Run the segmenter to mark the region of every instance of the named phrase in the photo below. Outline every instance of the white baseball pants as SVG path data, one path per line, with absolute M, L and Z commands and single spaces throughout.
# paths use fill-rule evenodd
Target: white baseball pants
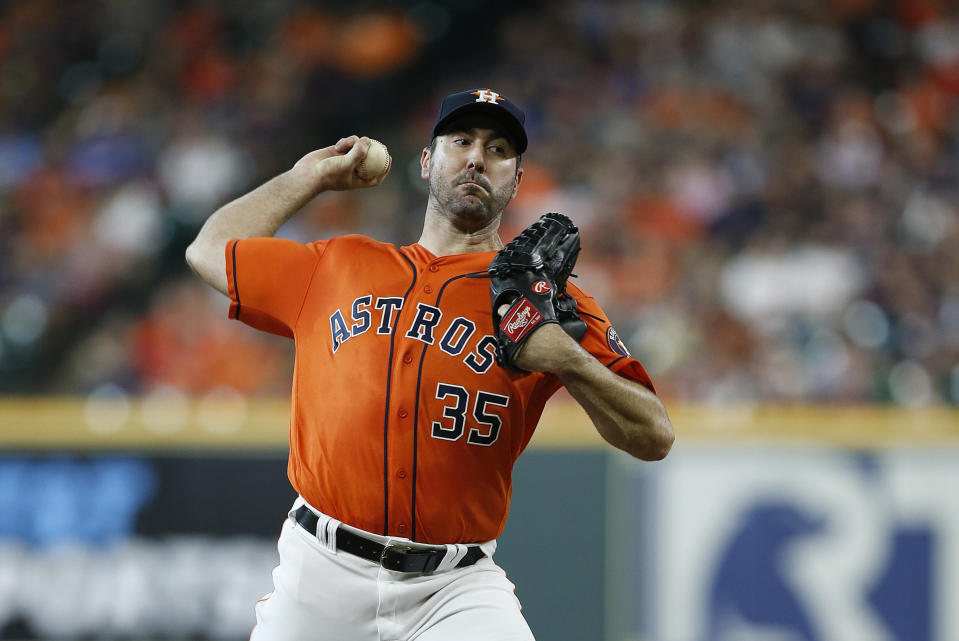
M 336 549 L 336 532 L 339 522 L 314 510 L 320 517 L 315 536 L 290 518 L 284 523 L 278 544 L 280 563 L 273 571 L 274 591 L 256 604 L 256 622 L 250 641 L 532 641 L 534 637 L 520 611 L 521 607 L 514 593 L 515 587 L 491 558 L 497 542 L 491 541 L 481 546 L 487 555 L 471 566 L 460 568 L 453 567 L 465 552 L 465 546 L 449 546 L 447 557 L 437 571 L 429 573 L 405 573 L 388 570 L 372 562 Z M 390 538 L 350 528 L 357 533 L 382 543 L 391 541 L 409 543 L 408 539 Z M 294 510 L 304 503 L 301 497 L 294 505 Z

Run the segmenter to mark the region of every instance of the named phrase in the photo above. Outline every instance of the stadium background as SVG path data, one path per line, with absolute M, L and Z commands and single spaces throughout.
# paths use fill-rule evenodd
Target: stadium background
M 519 467 L 511 520 L 499 552 L 540 639 L 957 641 L 959 632 L 959 485 L 959 253 L 959 7 L 945 0 L 530 2 L 61 2 L 37 0 L 0 3 L 0 638 L 245 638 L 253 601 L 267 589 L 278 517 L 292 494 L 282 475 L 290 345 L 225 320 L 226 303 L 189 274 L 181 256 L 201 223 L 216 206 L 283 170 L 304 153 L 354 131 L 386 141 L 396 162 L 387 183 L 369 192 L 324 195 L 280 232 L 299 241 L 355 231 L 406 245 L 418 238 L 425 194 L 415 165 L 442 95 L 465 87 L 492 86 L 527 108 L 531 141 L 523 187 L 504 224 L 507 238 L 548 209 L 573 215 L 584 233 L 579 282 L 601 302 L 633 353 L 646 364 L 673 413 L 679 442 L 668 461 L 650 467 L 602 449 L 569 399 L 558 398 Z

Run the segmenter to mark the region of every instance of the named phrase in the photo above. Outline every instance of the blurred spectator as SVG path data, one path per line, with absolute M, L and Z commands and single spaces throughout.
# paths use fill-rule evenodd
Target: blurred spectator
M 715 402 L 810 401 L 959 404 L 959 21 L 959 12 L 948 3 L 895 1 L 663 3 L 659 1 L 413 4 L 327 3 L 321 8 L 262 1 L 232 6 L 140 0 L 122 3 L 6 2 L 0 15 L 0 391 L 85 393 L 109 382 L 135 394 L 174 388 L 193 394 L 226 387 L 248 394 L 283 394 L 291 365 L 287 346 L 225 321 L 225 301 L 212 300 L 186 273 L 182 250 L 206 216 L 222 203 L 291 165 L 302 153 L 358 131 L 389 143 L 396 163 L 388 183 L 370 192 L 326 195 L 280 232 L 300 241 L 354 231 L 403 244 L 415 241 L 421 221 L 417 160 L 440 96 L 465 86 L 491 85 L 526 107 L 532 139 L 521 194 L 508 210 L 503 233 L 514 234 L 547 209 L 568 212 L 582 227 L 584 246 L 576 271 L 585 287 L 601 299 L 624 339 L 670 398 Z

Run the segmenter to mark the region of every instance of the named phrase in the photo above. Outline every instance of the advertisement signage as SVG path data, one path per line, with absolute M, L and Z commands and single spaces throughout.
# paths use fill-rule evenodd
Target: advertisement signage
M 891 450 L 862 452 L 822 448 L 748 447 L 704 447 L 675 452 L 652 476 L 642 476 L 648 510 L 636 510 L 634 528 L 652 530 L 641 562 L 645 571 L 633 572 L 635 593 L 643 596 L 643 606 L 635 609 L 634 627 L 640 637 L 666 641 L 951 641 L 959 638 L 959 527 L 959 454 L 954 450 Z

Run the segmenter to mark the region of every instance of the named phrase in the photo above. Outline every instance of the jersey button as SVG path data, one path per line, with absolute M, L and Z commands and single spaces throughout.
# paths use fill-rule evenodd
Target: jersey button
M 397 472 L 397 477 L 401 479 L 405 479 L 407 475 L 407 474 L 406 470 L 401 468 Z
M 430 285 L 426 285 L 423 291 L 428 294 L 432 293 L 433 290 L 431 286 Z
M 437 265 L 433 264 L 434 265 L 430 265 L 429 270 L 434 273 L 438 272 L 439 269 Z
M 397 529 L 401 534 L 405 534 L 407 530 L 407 527 L 405 523 L 401 523 L 397 525 Z
M 398 412 L 399 417 L 401 418 L 405 418 L 409 415 L 408 414 L 407 410 L 401 408 Z
M 413 363 L 412 362 L 413 358 L 410 354 L 406 354 L 403 358 L 403 362 L 407 364 Z

